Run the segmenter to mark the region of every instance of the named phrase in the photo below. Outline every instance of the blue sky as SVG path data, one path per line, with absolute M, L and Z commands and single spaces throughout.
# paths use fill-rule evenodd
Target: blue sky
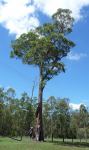
M 0 16 L 0 85 L 4 87 L 4 88 L 13 87 L 16 91 L 18 97 L 21 93 L 25 91 L 29 93 L 30 96 L 34 79 L 36 82 L 35 90 L 34 92 L 34 96 L 38 96 L 38 89 L 39 73 L 37 68 L 32 66 L 25 65 L 19 60 L 11 59 L 10 57 L 11 45 L 11 40 L 13 40 L 21 35 L 22 33 L 34 28 L 39 25 L 50 20 L 50 17 L 55 11 L 59 6 L 63 8 L 71 8 L 73 12 L 73 15 L 75 19 L 75 23 L 74 25 L 72 34 L 70 35 L 70 39 L 74 41 L 76 45 L 76 47 L 70 50 L 72 51 L 64 61 L 66 66 L 66 72 L 59 75 L 55 77 L 47 83 L 46 87 L 44 91 L 44 98 L 46 99 L 50 96 L 61 97 L 65 97 L 69 98 L 71 103 L 76 104 L 84 103 L 84 104 L 89 106 L 89 51 L 89 12 L 89 0 L 79 0 L 77 3 L 77 0 L 73 0 L 69 1 L 65 0 L 49 0 L 49 2 L 40 0 L 33 0 L 32 2 L 29 0 L 24 0 L 24 3 L 20 0 L 13 0 L 13 4 L 11 0 L 4 0 L 4 5 L 2 4 L 2 0 L 0 0 L 0 11 L 1 9 Z M 43 6 L 44 4 L 44 8 L 43 10 Z M 59 4 L 60 1 L 60 6 Z M 19 10 L 19 15 L 18 13 Z

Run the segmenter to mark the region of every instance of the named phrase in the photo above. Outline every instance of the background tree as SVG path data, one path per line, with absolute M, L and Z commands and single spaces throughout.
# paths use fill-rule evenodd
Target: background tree
M 80 123 L 80 127 L 82 128 L 86 128 L 86 127 L 88 123 L 88 111 L 85 105 L 81 104 L 80 107 L 79 111 Z
M 62 137 L 63 138 L 63 142 L 64 142 L 64 138 L 68 137 L 68 135 L 70 124 L 70 115 L 69 108 L 70 110 L 69 106 L 69 102 L 68 99 L 64 99 L 66 98 L 59 100 L 57 104 L 57 107 L 56 108 L 59 120 L 59 124 L 60 132 L 59 134 L 61 138 Z
M 80 132 L 84 132 L 84 137 L 86 140 L 87 142 L 87 134 L 88 120 L 88 111 L 85 105 L 81 104 L 80 106 L 79 113 L 80 121 L 79 128 L 81 128 Z
M 50 112 L 49 114 L 50 110 L 50 107 L 47 101 L 44 103 L 43 104 L 43 116 L 44 130 L 44 137 L 46 138 L 50 138 L 51 129 L 49 128 L 51 128 L 50 123 L 51 123 L 50 120 Z
M 4 92 L 4 88 L 1 88 L 0 86 L 0 132 L 1 136 L 3 133 L 2 132 L 3 128 L 3 124 L 4 110 L 4 100 L 5 96 Z
M 71 110 L 70 115 L 70 133 L 69 137 L 72 138 L 72 143 L 74 138 L 75 140 L 77 138 L 77 134 L 79 126 L 80 121 L 79 116 L 79 111 L 75 111 L 77 110 L 73 111 L 75 110 Z
M 78 128 L 77 133 L 77 138 L 80 139 L 80 143 L 81 143 L 81 140 L 84 139 L 85 139 L 85 129 L 83 128 Z
M 44 132 L 44 136 L 45 138 L 49 137 L 48 138 L 52 137 L 51 135 L 52 133 L 55 138 L 72 138 L 72 143 L 74 138 L 76 138 L 74 139 L 80 138 L 80 143 L 85 137 L 86 141 L 87 142 L 88 142 L 87 138 L 89 138 L 89 112 L 88 108 L 84 105 L 81 105 L 79 110 L 73 110 L 71 107 L 71 110 L 69 106 L 69 102 L 68 98 L 60 99 L 62 98 L 56 98 L 52 96 L 51 96 L 46 100 L 42 102 L 46 102 L 45 103 L 43 103 L 43 114 Z M 18 98 L 16 97 L 16 93 L 14 89 L 10 88 L 6 90 L 4 88 L 0 88 L 0 136 L 3 136 L 12 137 L 16 139 L 16 136 L 20 136 L 21 138 L 21 135 L 26 136 L 30 136 L 30 127 L 34 127 L 35 125 L 35 113 L 37 105 L 37 99 L 36 97 L 30 98 L 28 94 L 26 92 L 22 93 L 20 98 Z M 18 140 L 20 140 L 19 137 Z
M 37 66 L 39 69 L 39 77 L 40 75 L 39 84 L 38 103 L 38 107 L 36 113 L 37 122 L 36 129 L 37 127 L 37 132 L 38 140 L 44 140 L 43 130 L 42 115 L 42 101 L 43 91 L 45 86 L 47 82 L 48 81 L 54 77 L 54 76 L 59 74 L 60 73 L 65 71 L 65 67 L 62 61 L 61 61 L 70 51 L 70 50 L 74 45 L 74 43 L 67 38 L 67 36 L 71 31 L 72 33 L 72 27 L 74 19 L 71 16 L 71 11 L 67 9 L 58 9 L 56 13 L 52 16 L 52 19 L 51 23 L 46 23 L 32 31 L 31 31 L 26 34 L 22 34 L 19 38 L 12 42 L 12 46 L 13 50 L 11 53 L 12 58 L 13 57 L 16 57 L 21 59 L 23 63 Z
M 47 136 L 47 131 L 48 133 L 48 137 L 49 135 L 52 139 L 52 143 L 53 141 L 53 137 L 55 130 L 55 124 L 56 126 L 55 120 L 55 116 L 56 118 L 55 114 L 56 100 L 54 96 L 52 96 L 48 98 L 47 102 L 45 102 L 45 104 L 43 106 L 43 113 L 44 127 L 44 131 L 46 138 Z

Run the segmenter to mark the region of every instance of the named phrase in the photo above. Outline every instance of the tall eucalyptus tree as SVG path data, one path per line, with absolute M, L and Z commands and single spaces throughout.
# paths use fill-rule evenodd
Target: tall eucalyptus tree
M 71 11 L 67 9 L 58 9 L 56 13 L 52 16 L 52 21 L 49 23 L 44 24 L 41 26 L 40 26 L 34 30 L 30 31 L 26 34 L 22 34 L 19 38 L 12 42 L 12 46 L 13 50 L 12 49 L 11 56 L 13 57 L 20 58 L 24 64 L 33 65 L 37 66 L 39 69 L 39 86 L 38 101 L 38 105 L 36 113 L 37 123 L 37 130 L 38 140 L 40 141 L 44 140 L 43 130 L 42 115 L 42 101 L 43 91 L 47 82 L 48 81 L 54 77 L 54 76 L 59 74 L 60 73 L 65 71 L 65 66 L 63 62 L 62 61 L 63 58 L 67 56 L 67 55 L 70 51 L 71 48 L 75 45 L 72 41 L 67 38 L 67 35 L 72 32 L 72 27 L 74 19 L 73 19 L 71 15 Z

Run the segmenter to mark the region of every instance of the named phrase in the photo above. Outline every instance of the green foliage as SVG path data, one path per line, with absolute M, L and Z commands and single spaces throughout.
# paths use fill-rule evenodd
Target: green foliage
M 69 111 L 70 107 L 69 109 L 69 103 L 68 99 L 61 99 L 61 100 L 57 102 L 57 108 L 56 108 L 58 113 L 58 117 L 60 122 L 60 126 L 58 127 L 60 127 L 60 131 L 59 135 L 63 137 L 63 138 L 68 137 L 68 131 L 70 123 L 70 115 Z
M 15 136 L 23 134 L 26 135 L 29 130 L 31 125 L 33 126 L 34 124 L 34 113 L 35 109 L 33 103 L 32 105 L 31 100 L 27 93 L 23 93 L 20 99 L 18 99 L 14 96 L 16 96 L 15 91 L 15 90 L 11 88 L 7 89 L 7 91 L 3 90 L 5 89 L 0 88 L 0 100 L 1 98 L 0 107 L 0 135 L 7 136 Z
M 71 13 L 72 13 L 70 10 L 66 9 L 58 9 L 56 13 L 52 16 L 52 19 L 50 23 L 46 23 L 41 26 L 40 26 L 33 30 L 28 32 L 27 34 L 22 34 L 19 38 L 12 42 L 12 48 L 11 57 L 15 57 L 21 59 L 24 64 L 33 65 L 37 66 L 39 69 L 39 73 L 40 77 L 39 84 L 38 108 L 39 108 L 37 112 L 38 112 L 36 116 L 38 119 L 37 126 L 38 128 L 38 123 L 39 121 L 40 132 L 38 133 L 40 142 L 41 140 L 44 141 L 43 133 L 42 114 L 42 101 L 43 91 L 46 84 L 46 83 L 56 75 L 57 75 L 62 72 L 65 72 L 65 66 L 63 62 L 62 61 L 63 58 L 67 56 L 67 55 L 70 51 L 71 48 L 75 46 L 75 45 L 72 41 L 68 39 L 67 35 L 72 32 L 72 28 L 74 19 L 72 18 Z
M 70 51 L 71 48 L 75 46 L 75 45 L 72 41 L 67 38 L 67 33 L 68 35 L 71 31 L 72 33 L 72 28 L 74 19 L 71 16 L 71 11 L 67 9 L 58 9 L 56 13 L 52 16 L 52 20 L 51 23 L 47 23 L 31 31 L 26 34 L 22 34 L 19 38 L 12 42 L 12 46 L 13 50 L 11 52 L 11 57 L 13 57 L 20 58 L 24 64 L 34 65 L 38 66 L 41 71 L 42 80 L 41 82 L 43 89 L 45 86 L 47 81 L 54 77 L 54 75 L 58 75 L 60 72 L 64 72 L 65 71 L 65 67 L 61 59 L 67 56 L 67 55 Z
M 88 111 L 85 105 L 81 104 L 80 107 L 79 116 L 80 114 L 80 127 L 83 128 L 87 126 L 88 115 Z
M 77 138 L 82 139 L 86 139 L 86 130 L 83 128 L 79 128 L 77 132 Z
M 73 138 L 72 139 L 76 138 L 77 137 L 77 133 L 79 125 L 79 112 L 76 111 L 71 113 L 70 124 L 70 135 L 72 136 L 69 136 Z
M 44 132 L 45 138 L 50 137 L 53 133 L 54 138 L 60 138 L 58 137 L 65 138 L 71 138 L 73 139 L 78 138 L 82 139 L 83 137 L 87 142 L 87 138 L 89 138 L 89 112 L 86 106 L 82 105 L 81 105 L 79 110 L 75 111 L 71 110 L 70 112 L 69 101 L 70 100 L 66 98 L 62 99 L 58 98 L 56 100 L 56 98 L 52 96 L 48 98 L 43 105 L 43 116 L 44 128 Z M 4 90 L 4 88 L 0 88 L 0 135 L 7 136 L 20 136 L 22 133 L 25 137 L 25 135 L 29 135 L 29 131 L 30 127 L 35 127 L 35 113 L 37 105 L 37 98 L 34 98 L 32 100 L 26 92 L 22 93 L 21 97 L 20 98 L 16 98 L 16 94 L 14 89 L 10 88 L 11 89 Z

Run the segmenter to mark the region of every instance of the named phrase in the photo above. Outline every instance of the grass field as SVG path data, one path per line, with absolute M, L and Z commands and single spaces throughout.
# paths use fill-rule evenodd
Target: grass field
M 0 138 L 0 150 L 89 150 L 89 144 L 86 144 L 86 146 L 83 142 L 81 145 L 78 143 L 74 143 L 74 145 L 70 142 L 63 144 L 62 142 L 58 142 L 54 141 L 53 143 L 49 142 L 40 142 L 32 141 L 28 138 L 23 138 L 23 140 L 21 142 L 17 141 L 7 138 Z

